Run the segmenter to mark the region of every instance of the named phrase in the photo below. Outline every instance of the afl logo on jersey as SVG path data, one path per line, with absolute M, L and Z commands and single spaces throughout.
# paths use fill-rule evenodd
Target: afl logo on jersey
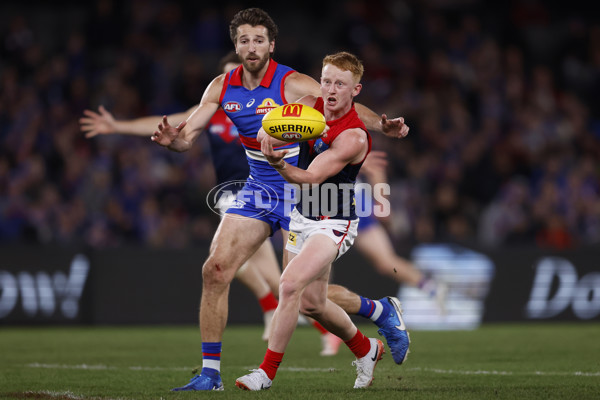
M 238 102 L 233 101 L 229 101 L 223 105 L 223 108 L 225 112 L 229 112 L 233 113 L 236 112 L 241 111 L 242 107 L 242 105 Z

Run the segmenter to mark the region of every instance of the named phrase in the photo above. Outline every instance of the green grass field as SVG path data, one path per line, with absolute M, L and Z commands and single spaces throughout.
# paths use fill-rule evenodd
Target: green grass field
M 203 398 L 238 399 L 489 399 L 600 399 L 600 324 L 552 324 L 516 325 L 488 325 L 474 331 L 432 332 L 412 331 L 411 354 L 403 366 L 396 366 L 388 352 L 378 365 L 373 385 L 367 390 L 352 390 L 355 374 L 351 353 L 344 347 L 337 356 L 324 358 L 318 355 L 320 344 L 318 336 L 311 327 L 298 327 L 271 390 L 259 393 L 240 391 L 234 384 L 235 379 L 258 365 L 262 359 L 266 346 L 260 339 L 262 326 L 230 326 L 226 332 L 222 357 L 222 369 L 225 391 L 207 393 L 169 392 L 170 388 L 183 385 L 191 378 L 191 369 L 201 363 L 200 338 L 196 326 L 114 327 L 0 327 L 0 399 L 190 399 Z M 371 336 L 377 336 L 373 325 L 360 325 L 361 330 Z

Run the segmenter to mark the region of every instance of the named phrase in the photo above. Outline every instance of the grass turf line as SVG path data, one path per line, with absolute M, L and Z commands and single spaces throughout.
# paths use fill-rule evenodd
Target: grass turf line
M 352 390 L 355 374 L 351 353 L 343 347 L 335 357 L 319 357 L 320 341 L 315 329 L 300 326 L 294 335 L 272 388 L 256 396 L 266 399 L 511 399 L 596 399 L 600 390 L 600 323 L 572 324 L 488 324 L 474 331 L 429 332 L 411 331 L 411 353 L 406 363 L 400 367 L 393 363 L 389 350 L 377 367 L 373 386 L 365 390 Z M 0 399 L 185 399 L 198 398 L 198 393 L 172 393 L 169 389 L 186 383 L 191 377 L 191 368 L 201 364 L 200 337 L 195 326 L 131 327 L 3 327 L 0 331 Z M 239 399 L 254 395 L 234 387 L 234 380 L 259 365 L 267 345 L 260 340 L 262 326 L 228 326 L 224 339 L 222 367 L 225 393 L 202 393 L 203 398 Z M 374 325 L 360 325 L 361 331 L 372 337 L 378 337 Z

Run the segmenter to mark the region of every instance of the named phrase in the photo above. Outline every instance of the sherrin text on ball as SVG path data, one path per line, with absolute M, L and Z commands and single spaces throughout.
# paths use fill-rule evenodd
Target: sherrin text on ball
M 326 126 L 325 116 L 312 107 L 298 103 L 289 103 L 269 111 L 262 119 L 262 126 L 266 133 L 275 138 L 286 141 L 303 141 L 312 139 L 320 136 Z

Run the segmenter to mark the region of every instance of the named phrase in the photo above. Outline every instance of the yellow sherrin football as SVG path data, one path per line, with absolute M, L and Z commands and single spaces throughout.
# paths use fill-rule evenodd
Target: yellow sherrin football
M 320 136 L 326 126 L 325 116 L 312 107 L 298 103 L 289 103 L 269 111 L 262 119 L 262 126 L 266 133 L 273 137 L 281 140 L 293 142 L 309 140 Z

